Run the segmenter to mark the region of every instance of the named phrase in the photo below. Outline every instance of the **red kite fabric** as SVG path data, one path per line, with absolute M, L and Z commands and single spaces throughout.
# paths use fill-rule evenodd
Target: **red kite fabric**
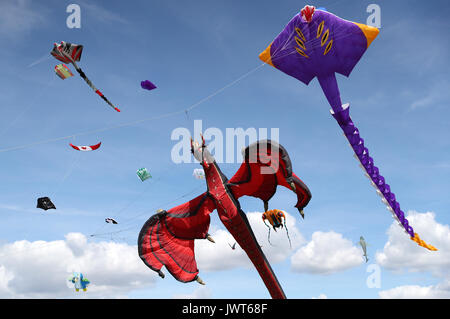
M 301 213 L 312 197 L 308 188 L 292 171 L 291 161 L 285 149 L 279 144 L 269 140 L 263 140 L 255 143 L 246 148 L 244 154 L 244 161 L 238 171 L 230 180 L 224 175 L 204 144 L 193 143 L 192 151 L 196 159 L 200 161 L 205 173 L 208 191 L 190 201 L 168 210 L 161 210 L 156 214 L 149 218 L 142 228 L 138 240 L 138 248 L 140 257 L 147 266 L 164 278 L 161 269 L 164 265 L 174 278 L 182 282 L 188 282 L 196 280 L 200 282 L 194 251 L 194 239 L 207 239 L 210 220 L 210 213 L 216 209 L 222 222 L 251 260 L 265 284 L 272 298 L 285 298 L 284 292 L 262 250 L 256 239 L 248 220 L 241 208 L 238 199 L 243 196 L 252 196 L 262 199 L 266 210 L 269 201 L 276 192 L 277 184 L 286 187 L 294 191 L 297 195 L 297 202 L 295 206 Z
M 69 145 L 76 150 L 81 151 L 90 151 L 95 150 L 99 148 L 101 144 L 101 142 L 98 142 L 100 143 L 94 145 L 88 146 L 77 146 L 70 143 Z

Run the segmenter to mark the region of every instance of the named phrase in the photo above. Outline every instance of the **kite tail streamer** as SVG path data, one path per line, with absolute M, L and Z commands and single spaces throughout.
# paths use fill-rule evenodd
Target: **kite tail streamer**
M 268 240 L 269 244 L 273 246 L 270 241 L 270 235 L 271 229 L 269 225 L 267 225 L 264 221 L 264 223 L 268 229 Z
M 416 233 L 414 233 L 414 237 L 410 237 L 411 240 L 415 241 L 418 245 L 426 248 L 433 251 L 437 251 L 437 248 L 427 243 L 420 239 L 419 235 Z
M 355 157 L 359 160 L 361 168 L 365 171 L 365 175 L 370 179 L 378 194 L 387 208 L 409 236 L 414 241 L 419 245 L 433 251 L 438 250 L 433 246 L 425 243 L 413 229 L 409 224 L 408 220 L 405 218 L 404 213 L 400 208 L 399 204 L 396 200 L 394 193 L 390 191 L 390 186 L 385 181 L 384 177 L 379 173 L 379 169 L 375 166 L 372 157 L 370 157 L 368 149 L 364 144 L 364 140 L 360 137 L 359 132 L 349 115 L 349 103 L 342 106 L 341 110 L 330 110 L 331 114 L 336 120 L 341 128 L 355 153 Z
M 284 220 L 284 228 L 285 226 L 287 236 L 289 241 L 290 247 L 292 250 L 292 246 L 289 234 L 288 229 L 286 225 L 286 220 Z
M 85 81 L 94 91 L 97 94 L 109 105 L 118 112 L 120 112 L 120 109 L 116 107 L 104 96 L 102 92 L 95 87 L 91 81 L 90 81 L 82 70 L 82 69 L 78 67 L 76 63 L 72 61 L 72 63 L 79 74 Z

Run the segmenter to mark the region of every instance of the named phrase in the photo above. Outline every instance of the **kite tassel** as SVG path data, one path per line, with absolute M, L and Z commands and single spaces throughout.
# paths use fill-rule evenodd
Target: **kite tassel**
M 410 237 L 411 240 L 415 241 L 418 245 L 426 248 L 432 251 L 437 251 L 438 249 L 433 246 L 429 244 L 428 244 L 421 239 L 417 233 L 414 233 L 414 237 Z

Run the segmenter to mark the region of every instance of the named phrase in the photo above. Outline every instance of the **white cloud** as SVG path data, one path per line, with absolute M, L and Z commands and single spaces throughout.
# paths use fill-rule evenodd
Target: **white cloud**
M 327 232 L 318 231 L 313 233 L 311 241 L 297 251 L 291 258 L 291 262 L 292 270 L 296 272 L 316 274 L 322 274 L 326 275 L 341 271 L 360 265 L 363 261 L 361 249 L 353 245 L 351 241 L 345 238 L 340 234 L 333 231 Z
M 8 285 L 9 281 L 13 279 L 13 277 L 12 273 L 7 270 L 3 265 L 0 265 L 0 297 L 6 295 L 8 292 Z
M 323 293 L 321 294 L 317 297 L 312 297 L 312 299 L 328 299 L 328 297 L 324 294 Z
M 410 211 L 406 214 L 410 224 L 419 235 L 421 239 L 436 247 L 439 251 L 431 251 L 419 246 L 411 240 L 408 240 L 408 237 L 397 223 L 392 223 L 387 232 L 388 236 L 388 240 L 384 247 L 383 251 L 377 253 L 375 257 L 378 264 L 381 266 L 394 271 L 399 271 L 405 269 L 416 272 L 421 271 L 430 271 L 436 276 L 450 276 L 450 229 L 448 225 L 443 225 L 435 221 L 435 216 L 434 212 L 420 213 L 414 211 Z
M 227 230 L 219 229 L 210 233 L 216 243 L 212 243 L 206 240 L 196 240 L 196 260 L 200 271 L 217 271 L 241 267 L 252 267 L 251 263 L 245 252 L 236 243 L 236 249 L 232 250 L 229 245 L 233 245 L 236 241 Z M 291 250 L 285 229 L 279 229 L 276 233 L 271 229 L 270 242 L 268 242 L 268 229 L 264 224 L 261 217 L 263 213 L 257 212 L 252 212 L 246 214 L 257 240 L 270 263 L 276 263 L 281 262 L 287 258 L 295 249 L 305 242 L 297 228 L 295 217 L 285 212 L 286 218 L 286 224 L 292 245 Z
M 247 217 L 256 237 L 268 259 L 272 263 L 276 263 L 284 261 L 287 258 L 299 247 L 305 243 L 305 239 L 301 234 L 296 225 L 297 219 L 300 215 L 299 214 L 291 215 L 284 211 L 286 218 L 286 226 L 287 230 L 279 227 L 276 233 L 272 228 L 270 234 L 270 244 L 268 240 L 268 234 L 269 230 L 262 220 L 262 213 L 248 213 Z M 290 246 L 287 232 L 288 232 L 292 247 Z
M 94 298 L 107 297 L 124 298 L 132 290 L 152 285 L 157 277 L 156 273 L 150 270 L 143 264 L 138 255 L 136 246 L 111 242 L 89 242 L 85 235 L 78 233 L 68 233 L 64 240 L 31 242 L 24 240 L 0 245 L 0 298 L 62 298 L 81 297 Z M 212 235 L 216 243 L 212 243 L 206 240 L 196 240 L 196 258 L 200 271 L 218 271 L 240 267 L 252 268 L 253 266 L 244 252 L 237 243 L 235 251 L 229 246 L 235 243 L 234 238 L 224 229 L 212 230 Z M 285 232 L 283 228 L 277 232 L 271 231 L 271 246 L 267 240 L 268 229 L 264 224 L 261 218 L 261 213 L 247 213 L 247 216 L 256 236 L 270 263 L 276 263 L 284 260 L 305 241 L 296 227 L 296 221 L 294 217 L 286 213 L 287 225 L 293 248 L 291 249 Z M 67 279 L 73 271 L 82 272 L 91 282 L 86 293 L 77 293 L 67 287 Z M 198 289 L 185 298 L 206 298 L 211 295 L 210 290 Z M 174 298 L 183 298 L 183 295 L 178 295 Z
M 216 243 L 212 243 L 207 240 L 197 240 L 195 244 L 195 253 L 199 271 L 219 271 L 244 266 L 250 266 L 248 258 L 243 250 L 236 243 L 236 249 L 232 250 L 228 244 L 234 245 L 235 241 L 229 232 L 221 229 L 210 233 L 215 242 Z
M 436 277 L 441 278 L 443 281 L 435 285 L 426 286 L 412 285 L 399 286 L 388 290 L 380 291 L 378 295 L 382 298 L 450 298 L 450 226 L 437 223 L 434 212 L 420 213 L 413 211 L 408 211 L 407 217 L 414 230 L 422 239 L 436 247 L 439 251 L 430 251 L 422 247 L 418 246 L 414 241 L 408 240 L 406 235 L 400 227 L 395 223 L 390 226 L 387 232 L 388 236 L 388 240 L 384 247 L 383 251 L 376 253 L 376 259 L 378 264 L 390 270 L 399 272 L 406 270 L 412 272 L 429 272 Z
M 211 299 L 212 295 L 212 293 L 210 289 L 207 287 L 203 286 L 198 288 L 197 288 L 190 294 L 177 294 L 172 297 L 175 299 Z
M 450 281 L 445 281 L 445 282 L 435 285 L 426 286 L 410 285 L 401 286 L 379 292 L 380 298 L 387 299 L 450 299 Z
M 113 298 L 124 298 L 130 290 L 147 287 L 153 284 L 156 278 L 156 274 L 148 269 L 139 258 L 136 246 L 107 242 L 88 243 L 86 236 L 79 233 L 68 233 L 65 240 L 29 242 L 25 240 L 3 245 L 0 249 L 0 298 L 70 298 L 75 297 L 98 298 L 104 297 Z M 69 289 L 67 279 L 73 271 L 82 272 L 91 282 L 86 293 L 75 293 L 73 288 Z

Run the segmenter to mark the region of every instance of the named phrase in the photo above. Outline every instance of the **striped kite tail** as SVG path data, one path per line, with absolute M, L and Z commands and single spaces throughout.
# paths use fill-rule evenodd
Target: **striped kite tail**
M 118 112 L 120 112 L 120 109 L 115 106 L 105 97 L 101 91 L 96 88 L 93 84 L 87 77 L 83 71 L 77 65 L 73 63 L 76 69 L 79 74 L 85 81 L 94 91 L 97 94 L 109 105 Z

